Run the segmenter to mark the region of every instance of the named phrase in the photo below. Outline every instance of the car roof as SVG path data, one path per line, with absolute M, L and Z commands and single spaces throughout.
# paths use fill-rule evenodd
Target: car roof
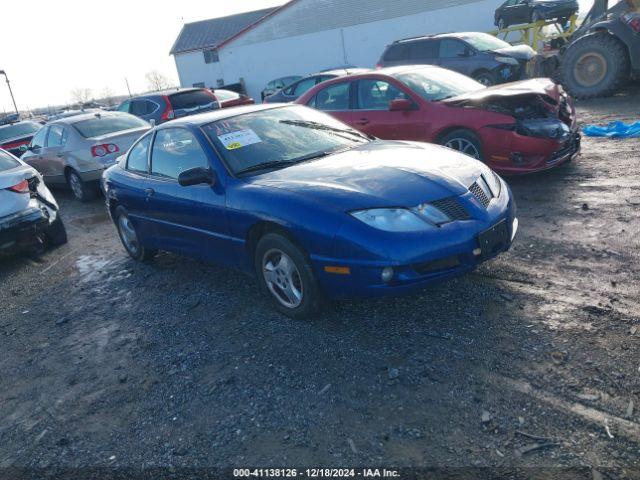
M 24 123 L 28 123 L 39 124 L 37 121 L 29 119 L 24 119 L 26 120 L 22 120 L 5 124 L 0 125 L 0 129 L 6 128 Z
M 145 98 L 149 98 L 161 96 L 168 96 L 179 93 L 183 93 L 190 92 L 194 91 L 207 90 L 207 88 L 190 87 L 186 88 L 174 88 L 152 92 L 145 94 L 138 95 L 134 96 L 126 100 L 131 100 Z
M 279 103 L 271 104 L 255 104 L 230 108 L 219 109 L 172 120 L 157 127 L 157 129 L 169 128 L 177 126 L 201 126 L 213 122 L 249 113 L 257 112 L 276 108 L 289 107 L 294 107 L 298 106 L 297 104 Z
M 432 34 L 426 35 L 406 38 L 395 41 L 392 45 L 395 44 L 410 43 L 415 41 L 419 41 L 428 39 L 451 38 L 456 38 L 460 39 L 473 35 L 482 34 L 489 35 L 483 32 L 449 32 L 447 33 Z
M 112 117 L 117 116 L 130 115 L 123 112 L 111 111 L 99 111 L 95 112 L 92 112 L 80 114 L 62 118 L 49 122 L 48 125 L 58 124 L 71 125 L 81 121 L 90 119 L 98 117 Z
M 339 68 L 335 69 L 329 70 L 324 70 L 307 76 L 307 77 L 330 75 L 342 76 L 356 74 L 365 72 L 371 70 L 364 68 Z

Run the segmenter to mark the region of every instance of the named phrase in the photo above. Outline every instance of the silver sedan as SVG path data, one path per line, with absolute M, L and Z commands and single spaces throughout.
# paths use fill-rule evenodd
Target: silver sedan
M 87 201 L 95 197 L 103 171 L 115 163 L 116 159 L 128 150 L 140 136 L 152 127 L 148 122 L 127 113 L 99 111 L 56 120 L 46 125 L 36 133 L 21 159 L 40 172 L 48 185 L 55 186 L 68 186 L 79 201 Z

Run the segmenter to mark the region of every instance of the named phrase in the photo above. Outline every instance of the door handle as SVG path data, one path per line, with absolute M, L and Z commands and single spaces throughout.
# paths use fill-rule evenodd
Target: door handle
M 366 125 L 370 123 L 370 120 L 366 118 L 361 118 L 361 119 L 355 122 L 358 125 Z
M 151 188 L 148 188 L 144 190 L 145 193 L 147 198 L 148 198 L 152 197 L 155 193 L 155 190 Z

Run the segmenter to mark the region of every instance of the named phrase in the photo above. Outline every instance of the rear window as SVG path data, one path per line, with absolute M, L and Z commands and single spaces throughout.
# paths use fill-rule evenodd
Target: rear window
M 408 57 L 408 46 L 405 44 L 396 44 L 390 46 L 387 50 L 384 56 L 384 61 L 397 61 L 406 60 Z
M 18 137 L 32 135 L 41 128 L 40 124 L 33 122 L 23 122 L 3 127 L 0 127 L 0 143 L 10 139 Z
M 177 93 L 170 96 L 171 103 L 174 110 L 191 109 L 200 107 L 211 104 L 215 101 L 212 95 L 206 90 L 196 90 L 181 93 Z
M 436 58 L 438 50 L 438 42 L 433 40 L 427 40 L 411 43 L 409 47 L 409 58 L 413 60 L 418 60 Z
M 93 118 L 77 122 L 73 124 L 74 128 L 85 138 L 91 138 L 106 135 L 117 132 L 138 128 L 147 127 L 148 125 L 146 122 L 132 115 L 123 115 L 113 116 L 97 116 Z
M 241 96 L 237 93 L 232 91 L 224 90 L 215 90 L 214 93 L 216 97 L 219 101 L 225 101 L 238 99 Z
M 3 171 L 15 168 L 21 164 L 9 154 L 0 149 L 0 171 Z

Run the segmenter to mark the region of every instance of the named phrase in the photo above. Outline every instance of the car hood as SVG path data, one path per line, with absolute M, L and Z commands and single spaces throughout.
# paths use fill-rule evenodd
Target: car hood
M 515 45 L 493 50 L 492 52 L 499 55 L 509 56 L 516 59 L 528 61 L 535 57 L 535 52 L 530 46 L 526 45 Z
M 538 95 L 547 96 L 557 101 L 559 97 L 560 92 L 557 84 L 548 78 L 536 78 L 532 79 L 498 85 L 462 94 L 442 101 L 443 103 L 452 104 L 462 104 L 470 102 L 482 101 L 497 97 L 513 97 L 527 95 Z
M 255 185 L 283 189 L 301 194 L 308 200 L 316 200 L 337 209 L 348 210 L 362 208 L 404 206 L 411 207 L 422 203 L 465 193 L 470 185 L 488 168 L 478 161 L 450 149 L 434 145 L 415 142 L 383 141 L 377 140 L 350 150 L 319 159 L 251 177 L 247 181 Z

